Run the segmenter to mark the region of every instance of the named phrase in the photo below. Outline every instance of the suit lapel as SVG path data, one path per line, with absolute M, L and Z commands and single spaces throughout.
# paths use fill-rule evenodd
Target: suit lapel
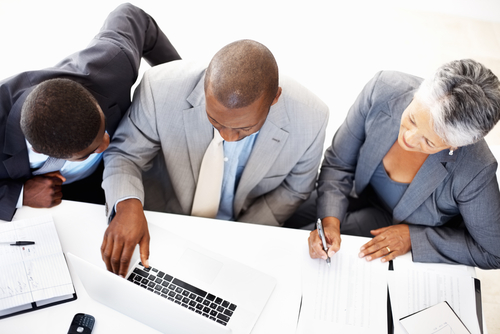
M 206 113 L 204 91 L 203 76 L 193 91 L 186 100 L 194 107 L 183 111 L 184 132 L 186 139 L 188 156 L 191 168 L 193 184 L 185 186 L 186 195 L 182 198 L 191 199 L 191 202 L 182 206 L 189 206 L 189 212 L 197 182 L 203 156 L 213 136 L 213 128 L 207 117 Z
M 459 151 L 452 156 L 447 155 L 449 151 L 445 150 L 428 156 L 426 160 L 409 186 L 396 206 L 393 211 L 393 219 L 398 223 L 405 220 L 410 215 L 431 195 L 446 177 L 450 173 L 443 163 L 456 161 Z
M 356 177 L 356 191 L 358 194 L 368 185 L 373 174 L 378 165 L 396 141 L 399 133 L 401 116 L 403 112 L 411 102 L 414 92 L 412 91 L 387 102 L 388 103 L 374 108 L 381 108 L 374 121 L 366 126 L 368 126 L 366 139 L 360 153 L 360 157 L 357 164 Z
M 259 133 L 248 161 L 243 172 L 235 195 L 234 204 L 234 216 L 238 216 L 250 191 L 259 183 L 274 164 L 277 158 L 284 146 L 288 138 L 289 133 L 282 128 L 289 123 L 288 116 L 286 112 L 283 100 L 281 99 L 273 106 L 272 106 L 265 122 Z

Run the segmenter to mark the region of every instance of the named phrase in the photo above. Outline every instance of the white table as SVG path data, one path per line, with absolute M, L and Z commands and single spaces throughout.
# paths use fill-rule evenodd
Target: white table
M 265 333 L 295 333 L 301 295 L 301 264 L 302 252 L 307 251 L 307 231 L 207 219 L 177 215 L 152 212 L 145 212 L 150 225 L 155 224 L 215 252 L 220 253 L 274 276 L 277 280 L 277 285 L 253 330 L 252 334 Z M 93 334 L 132 333 L 159 333 L 149 327 L 96 302 L 89 297 L 77 277 L 72 274 L 78 300 L 0 320 L 0 334 L 66 333 L 75 313 L 88 313 L 97 318 Z M 14 219 L 24 219 L 49 212 L 53 217 L 64 252 L 69 252 L 105 268 L 100 252 L 100 248 L 104 232 L 107 226 L 107 220 L 104 214 L 104 206 L 68 201 L 63 201 L 61 205 L 51 209 L 36 209 L 25 207 L 17 211 Z

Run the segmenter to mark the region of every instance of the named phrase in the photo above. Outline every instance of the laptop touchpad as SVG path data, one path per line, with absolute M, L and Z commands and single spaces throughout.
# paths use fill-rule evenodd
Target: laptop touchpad
M 197 277 L 199 279 L 207 283 L 212 284 L 217 275 L 220 271 L 223 265 L 223 263 L 216 260 L 210 257 L 189 248 L 187 248 L 179 260 L 179 265 L 182 272 L 189 276 Z

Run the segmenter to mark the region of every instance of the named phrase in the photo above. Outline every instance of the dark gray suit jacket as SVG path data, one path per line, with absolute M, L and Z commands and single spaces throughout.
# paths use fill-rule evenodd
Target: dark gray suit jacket
M 120 6 L 108 16 L 100 32 L 85 49 L 69 56 L 53 67 L 41 70 L 21 73 L 0 82 L 0 158 L 2 162 L 0 166 L 0 220 L 11 220 L 24 182 L 32 176 L 30 169 L 27 149 L 24 136 L 20 128 L 20 112 L 26 97 L 38 83 L 54 78 L 67 78 L 77 81 L 89 90 L 97 100 L 106 117 L 106 128 L 111 137 L 123 115 L 131 104 L 130 91 L 137 78 L 141 58 L 144 57 L 150 64 L 154 65 L 172 60 L 180 59 L 179 55 L 152 18 L 140 9 L 129 4 L 125 4 Z
M 409 224 L 412 247 L 413 260 L 419 262 L 435 262 L 458 263 L 485 268 L 500 268 L 500 194 L 496 176 L 497 163 L 484 140 L 475 144 L 459 148 L 452 157 L 446 150 L 429 156 L 393 211 L 394 224 L 403 222 Z M 333 216 L 342 220 L 346 213 L 348 202 L 347 198 L 352 189 L 358 194 L 364 190 L 377 166 L 397 139 L 402 114 L 411 101 L 422 79 L 398 72 L 380 72 L 367 84 L 351 108 L 346 119 L 335 135 L 331 147 L 326 151 L 319 181 L 318 213 L 320 217 Z M 454 217 L 454 224 L 446 224 Z

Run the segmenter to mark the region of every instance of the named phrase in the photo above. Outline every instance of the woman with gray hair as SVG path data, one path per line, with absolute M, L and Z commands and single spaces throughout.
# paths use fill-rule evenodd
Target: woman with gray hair
M 500 84 L 496 76 L 482 65 L 472 60 L 461 60 L 448 63 L 438 69 L 434 77 L 424 81 L 417 77 L 397 72 L 380 72 L 367 84 L 351 108 L 344 122 L 338 130 L 325 154 L 318 183 L 317 215 L 322 219 L 330 256 L 340 249 L 341 233 L 374 237 L 361 248 L 359 255 L 369 261 L 379 258 L 385 262 L 411 251 L 415 262 L 429 262 L 458 263 L 485 268 L 500 268 L 500 194 L 496 176 L 497 163 L 483 138 L 494 126 L 500 118 Z M 327 258 L 315 229 L 309 236 L 309 247 L 311 258 Z

